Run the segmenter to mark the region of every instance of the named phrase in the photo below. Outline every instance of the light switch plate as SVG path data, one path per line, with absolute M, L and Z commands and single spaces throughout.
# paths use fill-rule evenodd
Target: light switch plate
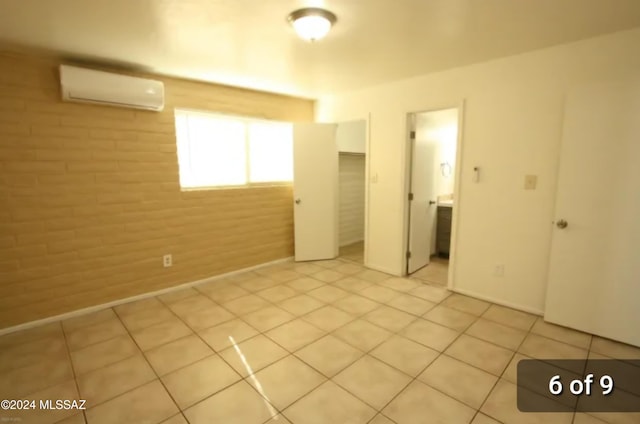
M 525 181 L 524 186 L 525 190 L 535 190 L 537 186 L 537 176 L 535 175 L 525 175 Z

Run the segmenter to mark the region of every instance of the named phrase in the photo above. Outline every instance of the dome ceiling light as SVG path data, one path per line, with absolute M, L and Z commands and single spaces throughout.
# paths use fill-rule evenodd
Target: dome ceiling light
M 293 11 L 288 17 L 288 20 L 291 24 L 298 35 L 304 40 L 313 42 L 324 38 L 328 33 L 337 20 L 336 15 L 324 9 L 318 8 L 304 8 Z

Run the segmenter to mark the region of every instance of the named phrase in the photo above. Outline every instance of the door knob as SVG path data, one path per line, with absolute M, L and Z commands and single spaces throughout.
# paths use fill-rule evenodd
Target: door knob
M 429 202 L 429 206 L 430 205 L 436 204 L 436 201 L 432 200 L 430 200 Z
M 302 203 L 301 202 L 301 200 L 302 199 L 299 198 L 295 199 L 295 203 L 298 204 Z
M 556 223 L 556 225 L 559 229 L 563 229 L 567 228 L 568 224 L 568 222 L 566 220 L 562 219 Z

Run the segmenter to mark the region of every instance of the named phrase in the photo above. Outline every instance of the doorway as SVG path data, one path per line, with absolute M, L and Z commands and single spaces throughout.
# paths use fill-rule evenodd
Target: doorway
M 294 177 L 293 181 L 294 201 L 294 241 L 296 261 L 306 261 L 332 259 L 338 257 L 363 264 L 365 260 L 366 159 L 367 141 L 367 120 L 360 120 L 338 123 L 307 123 L 295 124 L 293 128 L 294 149 Z
M 336 132 L 336 141 L 338 152 L 339 228 L 339 257 L 364 265 L 365 212 L 366 160 L 366 121 L 361 120 L 339 123 Z
M 638 258 L 638 241 L 640 237 L 640 198 L 638 194 L 640 147 L 637 141 L 640 135 L 640 84 L 634 81 L 578 86 L 566 96 L 554 219 L 544 317 L 546 321 L 640 347 L 640 333 L 637 328 L 640 321 L 640 262 Z
M 457 157 L 459 141 L 460 107 L 450 108 L 409 114 L 408 119 L 409 138 L 407 212 L 408 229 L 407 233 L 406 272 L 410 277 L 418 279 L 426 283 L 447 286 L 449 281 L 449 261 L 453 251 L 452 244 L 455 240 L 451 237 L 454 212 L 457 206 L 454 202 L 457 170 Z

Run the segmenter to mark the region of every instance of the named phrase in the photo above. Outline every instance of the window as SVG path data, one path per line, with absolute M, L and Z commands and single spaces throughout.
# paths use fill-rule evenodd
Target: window
M 288 123 L 181 110 L 175 110 L 175 117 L 181 188 L 190 188 L 244 186 L 290 182 L 293 178 L 293 131 L 292 124 Z

